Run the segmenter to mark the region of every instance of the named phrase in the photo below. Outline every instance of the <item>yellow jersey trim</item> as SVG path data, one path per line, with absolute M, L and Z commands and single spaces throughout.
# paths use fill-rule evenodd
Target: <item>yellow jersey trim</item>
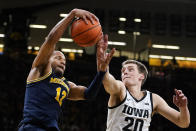
M 68 93 L 70 89 L 68 84 L 70 84 L 68 82 L 64 84 L 66 85 L 65 88 L 67 89 Z M 61 80 L 63 80 L 63 81 L 67 79 L 64 77 L 62 77 Z
M 33 80 L 27 81 L 27 84 L 33 83 L 46 79 L 50 74 L 51 76 L 52 71 L 52 69 L 49 73 L 44 76 Z
M 68 93 L 70 90 L 69 86 L 66 84 L 65 89 L 66 87 Z

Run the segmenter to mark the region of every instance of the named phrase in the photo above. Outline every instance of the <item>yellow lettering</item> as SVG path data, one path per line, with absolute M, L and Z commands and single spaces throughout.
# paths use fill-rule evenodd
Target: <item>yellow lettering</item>
M 69 90 L 69 89 L 67 85 L 68 84 L 65 84 L 63 80 L 56 78 L 51 78 L 50 81 L 50 83 L 55 83 L 59 84 L 63 86 L 67 89 L 68 92 Z

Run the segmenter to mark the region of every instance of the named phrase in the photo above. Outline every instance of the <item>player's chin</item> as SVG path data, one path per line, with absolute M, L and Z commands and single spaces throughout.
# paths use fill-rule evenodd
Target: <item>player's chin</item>
M 63 76 L 64 72 L 64 70 L 60 68 L 56 68 L 55 70 L 55 74 L 56 74 L 61 77 Z
M 124 84 L 129 83 L 129 80 L 126 78 L 122 80 Z
M 136 85 L 128 79 L 124 79 L 126 80 L 123 80 L 124 85 L 127 86 L 131 86 Z

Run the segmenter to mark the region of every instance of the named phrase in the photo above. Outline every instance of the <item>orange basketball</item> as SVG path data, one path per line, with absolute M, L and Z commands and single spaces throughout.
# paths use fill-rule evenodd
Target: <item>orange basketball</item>
M 91 46 L 97 43 L 97 42 L 100 38 L 100 36 L 102 33 L 102 29 L 100 23 L 98 21 L 94 21 L 94 24 L 91 23 L 89 19 L 88 22 L 88 24 L 85 23 L 83 19 L 79 19 L 75 20 L 72 24 L 71 29 L 71 36 L 75 43 L 82 47 L 86 47 Z

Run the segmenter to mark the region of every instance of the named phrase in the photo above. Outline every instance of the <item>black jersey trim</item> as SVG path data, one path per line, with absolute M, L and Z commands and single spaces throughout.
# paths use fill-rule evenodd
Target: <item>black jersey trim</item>
M 113 109 L 119 106 L 124 103 L 127 97 L 127 93 L 126 91 L 126 95 L 124 99 L 122 100 L 124 101 L 122 101 L 118 104 L 114 106 L 110 107 L 108 105 L 108 109 Z
M 40 81 L 45 79 L 52 74 L 52 69 L 51 71 L 42 77 L 38 78 L 33 80 L 27 81 L 27 85 L 28 84 Z
M 131 96 L 136 102 L 140 102 L 141 101 L 147 96 L 147 91 L 145 89 L 144 92 L 145 93 L 143 97 L 139 100 L 138 100 L 133 96 L 132 95 L 129 91 L 128 91 Z
M 150 92 L 150 98 L 152 111 L 152 116 L 153 114 L 153 101 L 152 96 L 152 92 Z

